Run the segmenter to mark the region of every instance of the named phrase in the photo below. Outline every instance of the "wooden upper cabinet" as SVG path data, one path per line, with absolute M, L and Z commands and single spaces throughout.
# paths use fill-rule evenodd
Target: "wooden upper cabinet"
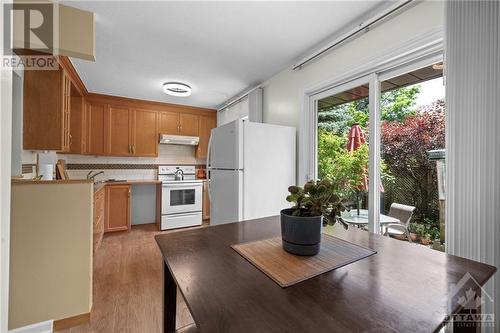
M 131 189 L 130 185 L 106 185 L 106 197 L 105 220 L 104 232 L 129 230 L 130 226 L 130 193 Z
M 157 131 L 158 123 L 158 112 L 151 110 L 134 109 L 133 112 L 133 120 L 132 135 L 133 139 L 132 150 L 134 156 L 158 156 L 158 129 Z
M 85 114 L 86 134 L 86 138 L 85 153 L 92 155 L 104 155 L 106 151 L 105 147 L 106 139 L 105 141 L 106 127 L 106 123 L 107 107 L 105 104 L 101 104 L 88 102 L 89 103 L 85 103 Z
M 207 156 L 208 143 L 210 138 L 211 129 L 216 127 L 216 119 L 215 115 L 213 116 L 199 116 L 199 145 L 197 146 L 196 153 L 196 158 L 206 158 Z
M 63 73 L 63 89 L 62 93 L 63 109 L 63 145 L 62 152 L 70 152 L 71 137 L 70 130 L 70 126 L 71 118 L 70 120 L 71 100 L 71 81 L 69 77 L 66 73 Z
M 199 116 L 194 114 L 178 112 L 160 111 L 159 128 L 159 133 L 162 134 L 180 135 L 191 136 L 198 136 L 199 128 Z
M 109 106 L 108 113 L 107 143 L 107 153 L 111 155 L 125 156 L 133 154 L 132 147 L 133 142 L 131 138 L 132 126 L 132 116 L 129 108 L 116 106 Z
M 69 153 L 76 154 L 84 154 L 86 150 L 85 145 L 87 136 L 85 132 L 86 127 L 85 120 L 85 103 L 83 97 L 78 95 L 74 90 L 76 90 L 72 87 L 71 102 L 70 123 L 69 146 Z
M 70 95 L 69 88 L 71 83 L 65 74 L 63 68 L 58 70 L 48 70 L 42 71 L 30 70 L 24 72 L 23 105 L 23 149 L 69 151 L 70 113 Z
M 178 135 L 179 133 L 179 118 L 180 114 L 176 112 L 161 111 L 159 117 L 160 117 L 159 122 L 159 133 L 162 134 Z
M 181 113 L 179 117 L 179 133 L 180 135 L 189 136 L 198 136 L 199 134 L 199 116 L 197 115 L 189 114 L 185 114 Z

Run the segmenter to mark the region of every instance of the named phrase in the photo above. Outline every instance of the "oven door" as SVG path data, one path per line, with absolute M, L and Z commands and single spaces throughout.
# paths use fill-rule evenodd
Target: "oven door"
M 162 215 L 169 214 L 174 214 L 194 212 L 198 212 L 202 210 L 202 183 L 182 183 L 176 184 L 171 183 L 162 185 L 162 207 L 161 209 Z

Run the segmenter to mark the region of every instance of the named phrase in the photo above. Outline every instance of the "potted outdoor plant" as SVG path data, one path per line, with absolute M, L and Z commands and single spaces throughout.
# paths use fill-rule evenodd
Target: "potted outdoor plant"
M 431 239 L 431 235 L 427 233 L 426 233 L 422 235 L 420 239 L 421 244 L 426 245 L 426 246 L 431 244 L 432 240 Z
M 317 181 L 310 181 L 305 184 L 303 188 L 296 186 L 291 186 L 287 189 L 290 193 L 285 200 L 294 203 L 293 207 L 281 210 L 281 222 L 282 242 L 284 250 L 290 253 L 298 255 L 314 255 L 318 253 L 320 249 L 321 235 L 321 228 L 324 224 L 328 224 L 332 225 L 339 221 L 347 230 L 348 225 L 343 220 L 340 216 L 341 212 L 345 209 L 343 203 L 331 181 L 327 179 Z

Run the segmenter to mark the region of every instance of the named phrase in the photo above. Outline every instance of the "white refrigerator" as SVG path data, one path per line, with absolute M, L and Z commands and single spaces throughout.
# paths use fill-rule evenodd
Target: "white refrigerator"
M 268 124 L 251 122 L 239 119 L 216 128 L 212 129 L 208 148 L 207 167 L 209 182 L 210 214 L 210 224 L 221 224 L 269 216 L 278 215 L 281 209 L 290 207 L 286 199 L 288 186 L 296 183 L 296 128 Z

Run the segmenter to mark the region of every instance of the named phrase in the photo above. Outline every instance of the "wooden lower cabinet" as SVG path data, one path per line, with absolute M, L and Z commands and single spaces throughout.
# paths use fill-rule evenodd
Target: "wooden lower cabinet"
M 130 217 L 131 199 L 130 201 L 131 186 L 124 184 L 118 184 L 116 185 L 106 185 L 106 207 L 104 232 L 122 231 L 130 229 Z
M 206 181 L 203 181 L 203 192 L 202 211 L 202 218 L 203 220 L 207 220 L 210 219 L 210 203 L 208 191 L 208 180 L 204 180 Z
M 105 188 L 103 187 L 94 193 L 94 205 L 93 228 L 93 252 L 95 253 L 98 248 L 99 248 L 101 244 L 104 231 L 105 209 Z

